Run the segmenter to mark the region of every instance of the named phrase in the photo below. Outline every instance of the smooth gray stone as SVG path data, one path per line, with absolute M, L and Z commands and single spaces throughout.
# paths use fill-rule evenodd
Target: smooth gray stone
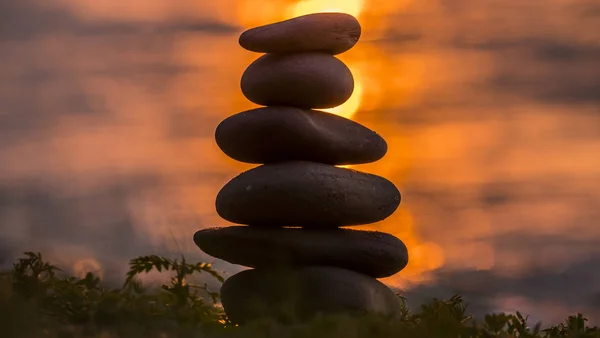
M 290 106 L 304 108 L 330 108 L 340 105 L 349 99 L 354 89 L 354 80 L 350 70 L 343 62 L 330 54 L 310 52 L 297 54 L 265 54 L 250 64 L 243 74 L 241 80 L 241 89 L 246 98 L 259 105 L 268 106 Z
M 382 158 L 387 153 L 387 144 L 383 138 L 373 131 L 358 123 L 346 118 L 326 112 L 292 107 L 273 106 L 254 109 L 242 112 L 229 117 L 220 123 L 215 132 L 215 139 L 221 150 L 230 157 L 241 162 L 254 163 L 271 163 L 296 160 L 310 161 L 331 164 L 361 164 L 374 162 Z
M 340 267 L 362 273 L 377 278 L 389 277 L 402 270 L 408 264 L 408 251 L 404 243 L 399 239 L 389 234 L 379 232 L 342 229 L 319 230 L 300 228 L 268 228 L 249 226 L 232 226 L 200 230 L 194 234 L 194 240 L 200 249 L 210 255 L 228 262 L 254 268 L 266 268 L 317 265 Z
M 239 39 L 239 44 L 244 48 L 250 51 L 262 53 L 293 53 L 311 51 L 319 51 L 335 55 L 351 49 L 358 41 L 361 35 L 361 27 L 357 19 L 346 13 L 316 13 L 301 16 L 287 20 L 253 28 L 242 33 Z
M 374 278 L 342 268 L 312 266 L 289 270 L 277 270 L 259 269 L 242 271 L 226 280 L 221 289 L 221 301 L 228 318 L 235 323 L 242 324 L 258 319 L 269 318 L 284 322 L 308 319 L 318 314 L 335 314 L 340 313 L 360 315 L 370 313 L 376 313 L 389 316 L 397 316 L 401 309 L 401 303 L 398 297 L 386 286 Z
M 216 211 L 222 218 L 233 223 L 274 227 L 291 226 L 322 228 L 368 224 L 383 220 L 395 212 L 400 203 L 401 197 L 400 193 L 393 183 L 382 177 L 353 170 L 312 162 L 295 161 L 263 165 L 244 172 L 231 180 L 220 190 L 216 198 Z

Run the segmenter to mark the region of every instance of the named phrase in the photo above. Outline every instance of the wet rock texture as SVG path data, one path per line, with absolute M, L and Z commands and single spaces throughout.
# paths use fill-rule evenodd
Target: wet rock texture
M 400 301 L 392 291 L 376 279 L 397 274 L 408 264 L 408 251 L 403 242 L 390 234 L 341 228 L 372 223 L 386 219 L 398 208 L 401 198 L 400 193 L 393 183 L 381 176 L 334 166 L 368 163 L 381 159 L 387 151 L 386 141 L 375 132 L 353 121 L 315 109 L 339 106 L 351 96 L 354 84 L 350 70 L 334 56 L 350 49 L 357 43 L 361 33 L 359 22 L 350 15 L 339 13 L 318 13 L 251 29 L 243 33 L 239 40 L 241 46 L 250 51 L 266 53 L 250 65 L 242 76 L 241 87 L 243 94 L 251 101 L 264 107 L 238 113 L 222 121 L 215 133 L 217 144 L 225 154 L 236 160 L 260 165 L 235 177 L 222 188 L 216 199 L 216 212 L 225 220 L 242 225 L 201 230 L 194 235 L 194 241 L 205 253 L 232 263 L 252 268 L 230 277 L 223 285 L 221 291 L 222 304 L 231 321 L 240 324 L 266 317 L 287 321 L 306 319 L 321 313 L 379 313 L 393 316 L 400 312 Z

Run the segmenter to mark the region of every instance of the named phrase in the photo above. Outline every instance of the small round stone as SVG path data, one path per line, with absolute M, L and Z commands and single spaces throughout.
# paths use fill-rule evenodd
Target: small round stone
M 398 208 L 401 198 L 400 193 L 393 183 L 382 177 L 353 170 L 312 162 L 294 161 L 259 166 L 243 173 L 234 178 L 221 189 L 216 198 L 216 210 L 221 217 L 234 223 L 264 226 L 294 226 L 322 228 L 367 224 L 383 220 L 392 214 Z
M 244 48 L 250 51 L 262 53 L 293 53 L 311 51 L 319 51 L 335 55 L 351 49 L 358 41 L 361 35 L 361 27 L 357 19 L 346 13 L 316 13 L 297 17 L 287 20 L 250 29 L 242 33 L 239 39 L 239 44 Z
M 232 226 L 230 227 L 205 229 L 195 233 L 194 240 L 200 249 L 212 256 L 231 263 L 256 268 L 267 268 L 318 265 L 339 267 L 358 272 L 377 278 L 389 277 L 402 270 L 408 264 L 408 252 L 404 243 L 399 239 L 386 233 L 345 229 L 318 230 L 298 228 L 267 228 L 244 226 Z
M 227 279 L 221 288 L 221 298 L 224 309 L 229 319 L 234 323 L 241 324 L 258 319 L 269 318 L 284 322 L 291 322 L 297 320 L 305 320 L 319 314 L 332 314 L 341 313 L 355 315 L 360 315 L 368 313 L 377 313 L 389 316 L 395 316 L 400 313 L 401 303 L 397 296 L 387 287 L 377 280 L 365 275 L 345 269 L 330 267 L 319 267 L 315 266 L 288 270 L 278 270 L 259 269 L 243 271 Z
M 387 153 L 387 144 L 383 138 L 373 131 L 358 123 L 346 118 L 320 111 L 291 107 L 274 106 L 254 109 L 236 114 L 229 117 L 220 123 L 215 132 L 215 138 L 218 145 L 225 154 L 238 161 L 250 163 L 271 163 L 296 160 L 310 161 L 336 165 L 345 164 L 360 164 L 374 162 L 382 158 Z
M 242 76 L 241 83 L 241 89 L 246 98 L 259 105 L 268 106 L 290 106 L 304 108 L 331 108 L 340 105 L 349 99 L 354 89 L 354 80 L 350 70 L 344 63 L 331 55 L 320 53 L 302 53 L 300 54 L 266 54 L 254 61 L 246 70 Z

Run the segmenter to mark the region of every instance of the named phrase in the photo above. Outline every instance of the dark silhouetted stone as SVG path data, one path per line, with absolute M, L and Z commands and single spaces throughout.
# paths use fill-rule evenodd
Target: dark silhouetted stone
M 229 319 L 234 323 L 243 324 L 256 319 L 273 319 L 289 323 L 297 323 L 320 314 L 354 314 L 377 313 L 398 318 L 402 311 L 401 302 L 391 290 L 375 278 L 390 276 L 402 270 L 408 263 L 408 250 L 401 240 L 389 234 L 338 228 L 373 223 L 386 219 L 397 209 L 401 201 L 400 193 L 393 183 L 383 177 L 350 169 L 340 168 L 334 165 L 370 163 L 382 158 L 388 150 L 384 139 L 366 127 L 347 119 L 317 110 L 339 106 L 350 98 L 354 90 L 354 79 L 348 67 L 334 56 L 353 47 L 361 36 L 361 27 L 355 18 L 346 14 L 319 13 L 251 29 L 240 35 L 239 44 L 248 50 L 266 53 L 249 65 L 242 77 L 240 84 L 243 94 L 253 103 L 269 107 L 248 110 L 230 117 L 219 125 L 215 133 L 217 144 L 230 157 L 243 162 L 264 164 L 239 175 L 226 184 L 216 196 L 216 212 L 227 221 L 248 225 L 198 231 L 194 236 L 195 243 L 207 253 L 230 262 L 255 268 L 237 274 L 226 280 L 221 289 L 221 301 Z
M 322 53 L 303 53 L 301 54 L 267 54 L 260 57 L 249 66 L 244 73 L 241 80 L 241 88 L 244 95 L 251 101 L 259 105 L 270 106 L 291 106 L 305 108 L 330 108 L 340 105 L 349 99 L 354 89 L 354 79 L 348 67 L 334 56 Z
M 239 39 L 239 44 L 244 48 L 250 51 L 262 53 L 293 53 L 311 51 L 320 51 L 335 55 L 351 49 L 358 41 L 361 35 L 361 27 L 357 19 L 347 13 L 314 13 L 287 20 L 250 29 L 242 33 Z
M 218 194 L 216 200 L 216 208 L 219 216 L 233 223 L 267 226 L 297 226 L 322 228 L 373 223 L 385 219 L 397 209 L 401 198 L 398 189 L 387 179 L 375 175 L 313 162 L 294 161 L 263 165 L 240 174 L 225 185 Z
M 368 276 L 345 269 L 329 267 L 304 267 L 287 271 L 263 270 L 259 269 L 242 271 L 226 280 L 221 289 L 221 299 L 225 311 L 232 322 L 241 324 L 256 319 L 268 317 L 284 322 L 288 322 L 298 319 L 308 319 L 319 313 L 341 313 L 354 314 L 377 313 L 394 316 L 400 312 L 401 304 L 397 296 L 382 283 Z
M 373 131 L 351 120 L 332 114 L 319 111 L 289 107 L 280 107 L 274 106 L 255 109 L 239 113 L 224 120 L 217 128 L 215 134 L 216 142 L 225 154 L 236 160 L 251 163 L 270 163 L 297 160 L 310 161 L 331 164 L 359 164 L 373 162 L 382 158 L 387 151 L 387 145 L 384 139 Z
M 233 226 L 231 227 L 206 229 L 197 232 L 194 236 L 194 240 L 198 247 L 211 256 L 233 263 L 255 268 L 262 268 L 319 265 L 340 267 L 362 273 L 377 278 L 387 277 L 393 275 L 401 270 L 408 264 L 408 250 L 402 241 L 391 235 L 386 233 L 345 229 L 318 230 L 299 228 L 265 228 L 245 226 Z

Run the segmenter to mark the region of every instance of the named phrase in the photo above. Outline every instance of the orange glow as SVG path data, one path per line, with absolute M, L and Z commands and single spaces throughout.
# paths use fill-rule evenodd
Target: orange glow
M 301 0 L 292 7 L 292 17 L 295 17 L 307 14 L 321 12 L 340 12 L 349 14 L 357 18 L 359 18 L 364 6 L 364 0 Z
M 600 141 L 597 102 L 584 95 L 575 97 L 552 85 L 552 99 L 543 85 L 559 76 L 576 88 L 587 89 L 597 77 L 592 58 L 575 58 L 564 63 L 569 74 L 555 72 L 558 58 L 538 58 L 538 46 L 512 45 L 530 37 L 556 37 L 581 47 L 600 38 L 595 18 L 582 16 L 579 7 L 565 10 L 565 0 L 525 1 L 529 10 L 500 1 L 448 7 L 444 1 L 384 0 L 225 0 L 219 1 L 173 0 L 58 0 L 34 2 L 43 8 L 35 14 L 60 13 L 69 19 L 66 25 L 43 25 L 3 44 L 7 50 L 0 96 L 6 103 L 0 117 L 8 122 L 0 151 L 0 188 L 11 200 L 0 206 L 0 243 L 8 240 L 9 248 L 37 248 L 54 256 L 47 259 L 82 278 L 88 270 L 106 278 L 125 270 L 133 254 L 162 253 L 216 263 L 228 276 L 241 269 L 204 254 L 192 242 L 192 234 L 200 228 L 230 225 L 215 212 L 215 195 L 232 178 L 255 165 L 237 162 L 220 151 L 214 139 L 214 128 L 226 117 L 255 107 L 240 91 L 240 79 L 246 67 L 261 55 L 241 49 L 237 39 L 242 30 L 312 12 L 341 11 L 357 16 L 363 33 L 355 48 L 336 56 L 351 69 L 357 85 L 349 101 L 326 111 L 353 119 L 380 134 L 388 143 L 388 154 L 376 163 L 346 166 L 388 178 L 402 191 L 402 203 L 396 212 L 384 221 L 356 228 L 388 232 L 404 241 L 409 251 L 409 264 L 402 272 L 381 281 L 402 288 L 432 282 L 438 268 L 448 271 L 489 269 L 500 278 L 520 278 L 542 270 L 555 275 L 589 260 L 600 231 L 596 225 L 600 186 Z M 164 282 L 166 275 L 155 272 L 139 277 L 144 282 Z M 526 306 L 515 301 L 497 305 L 511 308 Z M 532 10 L 545 20 L 531 24 Z M 106 242 L 108 250 L 102 250 L 97 241 Z M 547 304 L 531 303 L 538 310 Z
M 359 18 L 364 8 L 364 0 L 309 0 L 299 1 L 292 4 L 281 4 L 277 2 L 266 2 L 258 0 L 243 0 L 240 5 L 238 10 L 240 22 L 245 29 L 289 19 L 308 14 L 322 12 L 340 12 L 349 14 Z M 355 86 L 352 96 L 343 104 L 333 108 L 322 110 L 324 111 L 348 118 L 352 118 L 357 112 L 361 106 L 364 90 L 362 71 L 358 66 L 363 56 L 358 54 L 355 50 L 361 48 L 359 39 L 359 44 L 349 51 L 337 56 L 341 60 L 346 64 L 353 74 Z
M 305 0 L 292 3 L 274 1 L 267 4 L 259 0 L 243 0 L 238 11 L 240 22 L 245 29 L 293 18 L 298 16 L 320 12 L 342 12 L 355 16 L 360 22 L 363 29 L 362 35 L 356 46 L 350 50 L 337 56 L 352 72 L 355 82 L 354 92 L 348 101 L 341 105 L 324 111 L 355 120 L 360 123 L 360 111 L 381 109 L 390 106 L 404 106 L 419 100 L 418 91 L 425 68 L 425 61 L 416 56 L 405 56 L 401 59 L 393 59 L 374 45 L 364 41 L 371 37 L 377 36 L 379 30 L 384 30 L 382 23 L 387 14 L 407 6 L 412 1 L 382 1 L 383 4 L 362 0 Z M 445 261 L 445 254 L 443 248 L 435 243 L 422 240 L 413 226 L 413 220 L 408 206 L 404 202 L 395 214 L 382 222 L 357 228 L 388 232 L 397 236 L 408 246 L 410 258 L 408 266 L 400 273 L 383 281 L 400 287 L 405 281 L 414 282 L 425 281 L 427 272 L 441 267 Z M 388 128 L 385 123 L 379 123 L 375 126 L 369 126 L 384 137 L 388 144 L 388 154 L 381 160 L 355 169 L 376 174 L 390 179 L 397 185 L 412 161 L 412 154 L 402 131 Z M 239 170 L 247 169 L 247 165 L 238 163 L 223 156 L 224 160 Z M 249 108 L 243 103 L 236 105 L 235 111 Z M 344 165 L 343 168 L 354 168 L 358 166 Z M 379 10 L 384 3 L 386 11 Z M 255 59 L 258 55 L 247 53 Z
M 355 79 L 355 92 L 344 104 L 326 111 L 360 122 L 383 136 L 388 144 L 388 152 L 382 160 L 366 165 L 346 166 L 385 177 L 393 182 L 405 193 L 404 182 L 425 182 L 433 186 L 445 188 L 467 182 L 479 183 L 500 174 L 522 176 L 538 173 L 542 168 L 522 164 L 533 161 L 545 164 L 543 171 L 568 172 L 567 163 L 578 163 L 590 175 L 596 173 L 595 159 L 587 154 L 597 152 L 598 144 L 579 145 L 566 154 L 557 148 L 556 157 L 573 156 L 569 161 L 542 161 L 549 153 L 518 148 L 507 155 L 504 166 L 491 173 L 472 155 L 494 146 L 502 129 L 485 121 L 465 123 L 433 123 L 421 126 L 399 122 L 405 113 L 418 118 L 418 107 L 440 94 L 460 98 L 457 92 L 465 82 L 487 77 L 491 62 L 480 54 L 422 48 L 404 48 L 403 43 L 378 39 L 413 33 L 416 18 L 437 14 L 434 3 L 408 0 L 295 0 L 233 0 L 209 2 L 187 0 L 174 4 L 169 0 L 135 1 L 126 6 L 115 0 L 92 2 L 81 0 L 62 0 L 51 3 L 69 4 L 73 12 L 84 20 L 102 20 L 107 19 L 158 22 L 186 17 L 210 18 L 244 29 L 267 24 L 314 12 L 346 12 L 358 18 L 363 29 L 361 38 L 354 48 L 338 56 L 351 70 Z M 150 242 L 168 247 L 175 252 L 197 250 L 188 235 L 201 227 L 227 225 L 215 214 L 214 197 L 228 179 L 253 166 L 232 160 L 220 151 L 209 133 L 202 130 L 207 123 L 213 126 L 226 117 L 254 106 L 241 93 L 238 82 L 244 70 L 259 54 L 246 51 L 238 46 L 236 32 L 227 35 L 199 33 L 182 33 L 168 44 L 168 61 L 182 68 L 201 69 L 207 72 L 187 71 L 172 76 L 155 96 L 137 83 L 102 77 L 85 78 L 81 84 L 88 92 L 106 98 L 107 109 L 126 113 L 118 125 L 81 124 L 80 120 L 65 115 L 60 121 L 61 135 L 50 142 L 21 144 L 3 151 L 6 157 L 21 159 L 0 169 L 4 174 L 41 176 L 37 168 L 52 177 L 94 177 L 84 182 L 91 187 L 107 182 L 97 178 L 106 172 L 126 176 L 153 171 L 171 185 L 171 190 L 141 191 L 127 205 L 136 221 L 135 232 Z M 361 228 L 389 232 L 403 240 L 409 248 L 410 261 L 406 269 L 385 281 L 398 286 L 404 281 L 417 282 L 427 280 L 428 272 L 441 266 L 466 265 L 481 269 L 505 267 L 510 272 L 523 266 L 520 260 L 504 259 L 488 244 L 472 238 L 461 238 L 454 243 L 420 232 L 425 227 L 437 227 L 440 234 L 447 231 L 442 219 L 427 219 L 430 209 L 418 210 L 419 204 L 409 196 L 389 219 Z M 131 54 L 113 55 L 112 60 L 81 52 L 83 56 L 72 63 L 74 70 L 101 68 L 109 64 L 134 59 L 136 64 L 146 59 Z M 418 25 L 426 36 L 441 40 L 448 31 L 439 17 L 434 16 Z M 467 224 L 478 224 L 469 229 L 470 234 L 480 230 L 482 238 L 491 232 L 483 216 L 470 213 L 461 216 Z M 188 133 L 187 138 L 171 138 L 171 111 L 186 112 L 180 121 Z M 60 39 L 46 39 L 40 47 L 58 63 L 62 59 Z M 455 106 L 435 108 L 438 114 L 457 114 Z M 415 164 L 425 167 L 412 177 L 407 176 Z M 203 175 L 201 181 L 186 182 L 199 172 Z M 457 238 L 462 230 L 452 230 L 446 237 Z M 22 154 L 37 154 L 24 159 Z M 463 67 L 471 63 L 478 67 Z
M 382 279 L 385 283 L 393 285 L 397 287 L 404 287 L 406 282 L 421 282 L 427 280 L 427 272 L 441 267 L 445 262 L 445 255 L 443 249 L 435 243 L 422 241 L 415 231 L 414 226 L 413 217 L 407 208 L 402 206 L 391 216 L 382 222 L 374 224 L 357 227 L 359 229 L 366 230 L 379 231 L 389 233 L 401 239 L 406 245 L 409 251 L 409 263 L 406 268 L 396 275 Z
M 360 107 L 363 90 L 360 74 L 356 68 L 349 65 L 350 70 L 352 71 L 355 82 L 354 86 L 354 90 L 351 97 L 346 102 L 339 106 L 333 108 L 327 109 L 321 109 L 324 111 L 338 115 L 347 118 L 351 119 L 356 113 Z
M 99 278 L 103 278 L 104 274 L 102 268 L 100 264 L 96 259 L 92 258 L 88 258 L 86 259 L 81 259 L 76 261 L 73 266 L 73 271 L 75 276 L 79 278 L 84 278 L 87 273 L 92 273 Z
M 304 0 L 297 3 L 291 7 L 289 18 L 291 18 L 313 13 L 324 12 L 337 12 L 346 13 L 359 18 L 364 6 L 364 0 Z M 356 66 L 350 62 L 346 62 L 354 77 L 355 85 L 354 91 L 350 99 L 343 104 L 333 108 L 322 110 L 347 118 L 352 118 L 356 113 L 360 107 L 363 89 L 360 73 Z
M 82 82 L 88 92 L 107 98 L 107 108 L 127 113 L 119 125 L 98 125 L 82 128 L 80 120 L 63 117 L 60 122 L 62 137 L 53 138 L 51 142 L 21 144 L 4 151 L 5 156 L 22 160 L 0 169 L 4 174 L 25 175 L 39 168 L 46 168 L 44 173 L 58 177 L 95 177 L 84 182 L 91 187 L 106 183 L 97 177 L 107 172 L 124 176 L 152 170 L 173 184 L 172 191 L 144 191 L 127 205 L 136 219 L 135 230 L 151 242 L 177 250 L 196 250 L 188 235 L 200 227 L 226 225 L 214 211 L 214 197 L 228 179 L 253 166 L 230 159 L 218 149 L 212 136 L 167 139 L 171 122 L 168 118 L 174 102 L 178 111 L 188 112 L 189 123 L 181 123 L 195 136 L 206 118 L 214 124 L 230 115 L 255 107 L 240 92 L 239 81 L 245 68 L 260 55 L 240 49 L 235 35 L 184 34 L 170 43 L 169 60 L 182 68 L 211 70 L 205 75 L 192 71 L 176 75 L 160 92 L 160 96 L 149 95 L 138 83 L 123 81 L 117 83 L 111 78 L 94 77 Z M 358 18 L 363 29 L 361 38 L 354 48 L 337 56 L 350 68 L 355 79 L 355 89 L 350 99 L 341 105 L 326 111 L 360 122 L 382 135 L 388 143 L 388 153 L 380 162 L 352 167 L 388 178 L 397 185 L 402 184 L 411 165 L 418 159 L 421 164 L 424 156 L 448 152 L 447 147 L 464 147 L 466 144 L 441 141 L 431 142 L 432 136 L 441 134 L 436 128 L 431 135 L 411 135 L 409 130 L 403 130 L 392 120 L 398 116 L 385 111 L 391 107 L 412 107 L 427 95 L 423 78 L 438 85 L 446 85 L 453 69 L 461 69 L 460 76 L 464 75 L 463 58 L 444 58 L 429 54 L 404 53 L 396 56 L 381 47 L 386 44 L 373 43 L 394 19 L 390 15 L 406 8 L 413 1 L 325 0 L 298 1 L 282 0 L 235 0 L 224 2 L 185 1 L 174 6 L 169 0 L 134 1 L 135 5 L 124 6 L 118 1 L 91 2 L 82 0 L 60 0 L 85 20 L 124 19 L 146 21 L 164 20 L 190 14 L 223 16 L 223 21 L 246 29 L 287 19 L 304 14 L 327 11 L 346 12 Z M 394 285 L 400 278 L 415 281 L 423 280 L 426 272 L 440 266 L 449 256 L 439 246 L 420 236 L 412 219 L 414 204 L 403 202 L 397 212 L 387 220 L 365 228 L 389 232 L 403 240 L 409 248 L 410 260 L 408 268 L 386 281 Z M 48 39 L 40 42 L 43 50 L 59 59 L 61 47 L 59 39 Z M 90 54 L 77 67 L 102 68 L 109 60 Z M 199 170 L 208 177 L 195 184 L 184 183 L 186 177 L 195 177 Z M 419 142 L 438 149 L 422 151 Z M 486 266 L 493 260 L 489 258 L 477 265 Z M 477 71 L 482 70 L 482 62 L 470 59 L 478 64 Z M 181 221 L 188 216 L 201 221 Z M 186 211 L 180 217 L 173 209 Z M 378 115 L 366 120 L 366 113 Z M 38 154 L 24 159 L 22 154 Z M 99 150 L 111 149 L 98 156 Z

